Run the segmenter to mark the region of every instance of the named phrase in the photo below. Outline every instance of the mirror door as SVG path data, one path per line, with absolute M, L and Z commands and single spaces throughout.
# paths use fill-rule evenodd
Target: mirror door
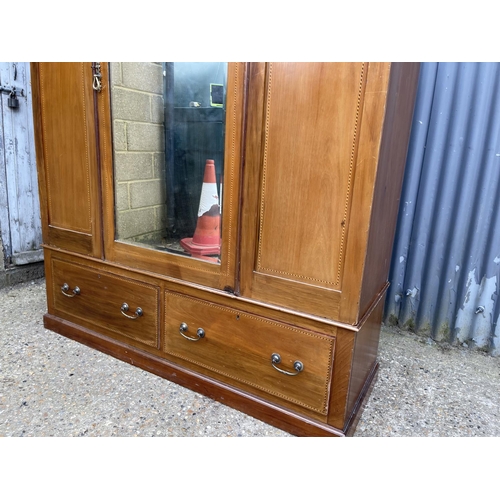
M 102 90 L 98 93 L 100 149 L 102 166 L 105 248 L 106 259 L 128 266 L 214 287 L 235 289 L 235 274 L 237 226 L 239 215 L 238 199 L 245 68 L 243 63 L 206 62 L 200 63 L 166 62 L 102 64 Z

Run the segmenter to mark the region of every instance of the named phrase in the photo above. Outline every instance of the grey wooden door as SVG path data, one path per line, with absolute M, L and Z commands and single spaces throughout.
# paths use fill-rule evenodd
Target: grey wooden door
M 9 107 L 9 93 L 0 92 L 0 235 L 3 245 L 5 264 L 10 265 L 21 265 L 44 260 L 41 248 L 42 239 L 34 141 L 29 63 L 17 62 L 0 62 L 0 87 L 22 89 L 23 95 L 18 96 L 19 104 L 17 108 Z

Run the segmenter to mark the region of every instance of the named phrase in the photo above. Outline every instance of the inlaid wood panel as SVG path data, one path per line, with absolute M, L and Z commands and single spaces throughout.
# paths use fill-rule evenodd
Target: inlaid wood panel
M 354 325 L 362 321 L 363 315 L 386 284 L 387 265 L 394 228 L 394 216 L 402 173 L 418 72 L 418 64 L 377 63 L 254 63 L 250 64 L 242 207 L 241 294 L 245 296 Z
M 251 390 L 256 389 L 322 414 L 327 412 L 329 388 L 335 341 L 335 337 L 328 337 L 312 331 L 301 329 L 265 318 L 179 294 L 167 291 L 165 295 L 165 331 L 164 348 L 167 353 L 209 370 L 217 377 L 217 374 L 245 385 Z M 280 354 L 282 362 L 277 366 L 293 374 L 295 360 L 303 362 L 303 371 L 294 376 L 281 373 L 271 366 L 272 353 Z M 197 339 L 197 328 L 203 328 L 205 336 L 197 341 L 189 341 L 178 332 L 182 322 L 189 326 L 184 335 Z
M 364 170 L 376 170 L 377 155 L 364 165 L 359 165 L 358 154 L 363 148 L 360 137 L 365 115 L 371 113 L 374 99 L 384 107 L 385 93 L 379 93 L 365 107 L 367 75 L 371 72 L 369 63 L 252 63 L 249 72 L 248 109 L 242 216 L 241 295 L 336 320 L 344 284 L 349 234 L 354 234 L 351 244 L 361 242 L 365 236 L 354 227 L 351 232 L 351 214 L 356 185 L 363 182 Z M 369 214 L 370 204 L 362 204 L 358 209 Z M 374 142 L 378 136 L 379 130 L 374 132 Z M 360 259 L 357 263 L 362 269 L 363 263 Z M 360 279 L 354 285 L 360 287 Z
M 353 173 L 364 71 L 364 64 L 298 63 L 269 63 L 267 68 L 262 165 L 262 179 L 259 210 L 260 220 L 256 271 L 327 287 L 338 287 L 340 282 Z
M 144 282 L 135 281 L 125 277 L 101 271 L 53 257 L 50 262 L 51 288 L 48 292 L 52 295 L 51 300 L 55 310 L 61 317 L 122 340 L 125 339 L 135 345 L 143 344 L 153 347 L 159 347 L 159 303 L 159 288 Z M 124 303 L 128 305 L 128 310 L 121 311 Z M 68 285 L 66 291 L 61 287 Z
M 37 160 L 39 167 L 40 187 L 46 208 L 43 212 L 44 216 L 44 242 L 67 249 L 95 256 L 100 255 L 100 222 L 97 187 L 99 183 L 98 175 L 91 63 L 71 62 L 73 63 L 37 63 L 32 65 L 35 130 L 37 145 Z

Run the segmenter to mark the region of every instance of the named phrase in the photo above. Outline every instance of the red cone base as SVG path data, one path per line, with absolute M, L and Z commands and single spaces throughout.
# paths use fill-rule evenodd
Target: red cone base
M 205 245 L 207 244 L 200 245 L 193 242 L 193 238 L 185 238 L 180 241 L 181 246 L 188 252 L 193 256 L 197 256 L 216 255 L 220 254 L 220 241 L 218 245 Z
M 185 238 L 180 241 L 181 246 L 187 251 L 193 255 L 218 255 L 220 251 L 221 240 L 220 235 L 220 215 L 214 216 L 204 215 L 199 217 L 195 232 L 192 238 Z

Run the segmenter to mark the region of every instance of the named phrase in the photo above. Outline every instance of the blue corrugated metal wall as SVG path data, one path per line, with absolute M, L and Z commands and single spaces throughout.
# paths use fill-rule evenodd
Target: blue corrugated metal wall
M 422 63 L 420 78 L 389 278 L 390 282 L 385 311 L 385 321 L 425 334 L 436 340 L 470 345 L 486 350 L 494 355 L 500 355 L 499 299 L 500 249 L 500 63 Z

